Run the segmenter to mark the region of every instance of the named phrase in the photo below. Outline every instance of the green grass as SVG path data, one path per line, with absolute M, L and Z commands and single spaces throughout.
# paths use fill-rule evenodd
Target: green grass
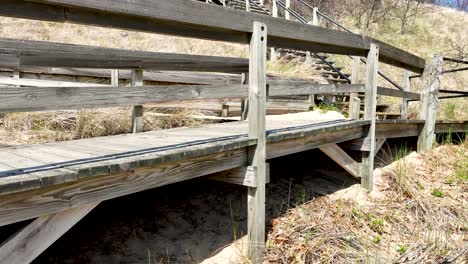
M 337 106 L 333 104 L 329 105 L 323 104 L 325 103 L 321 103 L 316 107 L 323 113 L 325 113 L 329 111 L 335 111 L 340 112 L 338 107 Z
M 437 188 L 433 188 L 431 192 L 432 195 L 436 197 L 441 198 L 445 195 L 444 194 L 441 190 Z
M 397 251 L 401 254 L 403 254 L 407 252 L 408 248 L 407 246 L 403 245 L 399 245 Z

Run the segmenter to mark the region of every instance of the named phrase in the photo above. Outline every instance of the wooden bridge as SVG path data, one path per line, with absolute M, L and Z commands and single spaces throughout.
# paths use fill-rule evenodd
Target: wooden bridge
M 128 87 L 93 85 L 82 83 L 58 82 L 54 85 L 30 80 L 17 80 L 0 89 L 0 112 L 46 111 L 68 109 L 119 106 L 133 106 L 132 134 L 120 135 L 53 143 L 3 148 L 0 153 L 0 226 L 31 219 L 36 219 L 0 246 L 0 263 L 29 263 L 102 201 L 145 190 L 202 176 L 217 180 L 243 185 L 248 188 L 248 256 L 254 263 L 261 263 L 265 237 L 265 189 L 269 177 L 268 159 L 319 148 L 353 176 L 360 179 L 365 188 L 372 191 L 373 181 L 374 157 L 385 138 L 418 137 L 418 151 L 427 151 L 432 147 L 435 133 L 464 132 L 468 130 L 468 122 L 435 122 L 442 58 L 437 56 L 427 66 L 424 59 L 374 39 L 352 34 L 241 11 L 184 0 L 157 1 L 103 0 L 3 0 L 0 15 L 58 22 L 67 22 L 246 44 L 250 46 L 248 59 L 145 52 L 22 40 L 0 39 L 0 67 L 24 72 L 31 67 L 97 69 L 130 69 L 132 85 Z M 266 70 L 267 46 L 271 47 L 367 57 L 365 84 L 318 84 L 308 80 L 268 77 Z M 242 112 L 248 113 L 247 120 L 196 127 L 143 132 L 144 103 L 227 98 L 246 99 Z M 266 100 L 271 96 L 322 94 L 327 93 L 365 93 L 364 119 L 315 120 L 307 115 L 266 116 Z M 421 94 L 377 86 L 378 61 L 423 75 L 424 86 Z M 419 120 L 376 120 L 376 95 L 392 96 L 402 98 L 403 119 L 409 100 L 421 100 Z M 177 71 L 181 81 L 175 85 L 152 83 L 151 76 L 144 73 L 155 71 Z M 216 75 L 204 74 L 185 82 L 180 72 L 218 72 L 231 74 L 228 79 L 216 80 Z M 347 144 L 351 148 L 362 152 L 362 160 L 354 160 L 337 143 Z M 75 70 L 61 69 L 69 74 Z

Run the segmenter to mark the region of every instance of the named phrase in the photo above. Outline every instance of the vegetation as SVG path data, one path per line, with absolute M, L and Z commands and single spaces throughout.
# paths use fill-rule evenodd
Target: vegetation
M 466 263 L 466 241 L 465 241 L 468 219 L 468 210 L 466 206 L 468 185 L 466 180 L 447 181 L 460 174 L 466 178 L 466 166 L 461 165 L 468 160 L 468 141 L 461 145 L 442 145 L 428 153 L 420 154 L 412 153 L 407 155 L 408 149 L 404 147 L 398 148 L 387 155 L 393 157 L 388 166 L 383 168 L 375 175 L 377 183 L 373 192 L 369 195 L 357 185 L 328 196 L 323 196 L 290 209 L 287 214 L 273 221 L 273 226 L 268 236 L 268 257 L 270 262 L 277 263 L 425 263 L 429 262 L 446 263 Z

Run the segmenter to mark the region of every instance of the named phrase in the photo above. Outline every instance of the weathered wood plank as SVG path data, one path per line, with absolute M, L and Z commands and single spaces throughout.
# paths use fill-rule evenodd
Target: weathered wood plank
M 298 95 L 321 94 L 339 93 L 362 92 L 366 91 L 364 85 L 360 84 L 317 84 L 312 81 L 308 80 L 286 79 L 269 79 L 267 82 L 269 90 L 269 96 L 279 96 Z
M 318 148 L 323 152 L 354 177 L 356 178 L 360 178 L 360 164 L 357 162 L 344 151 L 335 143 L 324 145 Z
M 257 188 L 257 177 L 256 179 L 257 174 L 255 171 L 255 167 L 251 166 L 245 166 L 221 172 L 215 174 L 206 176 L 206 178 L 213 180 L 234 184 L 241 185 L 253 188 Z M 268 163 L 266 165 L 266 183 L 269 183 L 270 179 L 270 167 Z
M 438 55 L 433 58 L 431 65 L 430 63 L 424 71 L 422 79 L 423 81 L 423 86 L 421 96 L 419 119 L 425 121 L 424 125 L 418 138 L 418 151 L 421 152 L 429 151 L 433 146 L 435 138 L 435 131 L 436 115 L 438 104 L 438 98 L 440 86 L 440 77 L 442 70 L 443 61 L 442 56 Z
M 249 148 L 249 162 L 253 166 L 256 180 L 256 187 L 249 187 L 247 201 L 248 218 L 247 233 L 248 240 L 247 251 L 248 258 L 254 263 L 263 263 L 265 244 L 265 225 L 266 173 L 266 100 L 267 96 L 266 71 L 267 27 L 264 23 L 253 22 L 253 32 L 250 39 L 249 60 L 249 100 L 248 123 L 248 137 L 256 139 L 257 144 Z
M 137 105 L 133 107 L 132 116 L 132 132 L 134 133 L 143 132 L 144 130 L 144 110 L 142 105 Z M 133 70 L 132 71 L 132 86 L 136 87 L 140 87 L 144 85 L 143 82 L 143 70 L 139 69 L 135 69 Z
M 424 59 L 389 45 L 370 38 L 365 38 L 359 35 L 284 20 L 254 13 L 228 9 L 213 5 L 208 5 L 195 1 L 176 0 L 168 1 L 158 1 L 142 0 L 137 3 L 130 0 L 99 1 L 93 0 L 80 1 L 72 0 L 34 0 L 45 4 L 32 3 L 25 1 L 5 0 L 0 11 L 0 15 L 44 20 L 88 24 L 118 28 L 216 40 L 247 43 L 249 41 L 248 37 L 252 32 L 251 26 L 254 21 L 264 22 L 270 29 L 269 36 L 269 42 L 271 46 L 311 51 L 365 56 L 370 48 L 370 44 L 375 42 L 382 46 L 382 61 L 420 73 L 424 67 Z
M 362 156 L 361 175 L 361 185 L 365 188 L 370 191 L 373 189 L 373 179 L 374 161 L 375 151 L 376 129 L 376 114 L 377 92 L 378 60 L 379 62 L 379 46 L 372 44 L 367 57 L 366 72 L 366 87 L 365 100 L 364 119 L 372 121 L 365 137 L 365 140 L 370 142 L 370 147 L 369 151 L 364 151 Z
M 382 87 L 377 87 L 377 94 L 379 95 L 396 97 L 405 98 L 415 100 L 419 100 L 420 98 L 420 94 L 406 91 L 402 91 L 394 89 Z
M 15 87 L 4 87 L 0 88 L 0 112 L 11 112 L 34 111 L 100 107 L 125 106 L 154 102 L 161 102 L 185 100 L 217 99 L 220 98 L 239 98 L 248 96 L 246 86 L 236 85 L 215 86 L 209 85 L 178 85 L 166 86 L 162 85 L 160 86 L 106 87 L 53 87 L 31 88 L 23 87 L 19 88 Z
M 407 98 L 402 98 L 402 102 L 401 109 L 400 114 L 401 112 L 401 119 L 403 120 L 407 120 L 408 118 L 408 111 L 409 103 Z M 411 88 L 411 84 L 410 73 L 409 71 L 405 71 L 404 74 L 404 84 L 403 88 L 405 92 L 410 92 Z
M 19 264 L 30 263 L 86 215 L 100 203 L 98 202 L 92 202 L 94 203 L 87 204 L 74 208 L 66 210 L 53 214 L 39 217 L 1 245 L 0 246 L 0 263 Z
M 356 99 L 359 100 L 358 95 L 359 94 L 355 92 L 351 92 L 349 98 L 349 117 L 353 119 L 359 119 L 360 115 L 360 103 L 358 104 L 356 103 Z M 358 84 L 359 82 L 360 61 L 359 57 L 354 56 L 353 59 L 352 65 L 351 84 Z
M 79 108 L 105 107 L 120 106 L 137 105 L 145 103 L 152 103 L 174 101 L 232 98 L 244 98 L 248 96 L 247 85 L 174 85 L 140 86 L 136 84 L 130 87 L 112 87 L 108 86 L 88 87 L 41 87 L 40 89 L 32 87 L 4 87 L 0 88 L 0 112 L 14 112 L 70 109 Z M 338 92 L 343 93 L 351 91 L 363 91 L 363 85 L 357 85 L 316 84 L 310 81 L 292 80 L 271 80 L 269 91 L 271 96 L 279 96 L 289 94 L 322 94 Z
M 0 84 L 7 85 L 19 86 L 42 87 L 91 87 L 89 86 L 98 87 L 107 87 L 110 86 L 105 84 L 91 83 L 70 82 L 64 81 L 53 81 L 47 80 L 25 79 L 20 79 L 4 78 L 0 77 Z
M 138 68 L 143 69 L 174 71 L 198 71 L 207 72 L 240 73 L 248 71 L 248 60 L 239 58 L 208 56 L 140 51 L 106 48 L 91 46 L 27 40 L 20 40 L 4 38 L 0 38 L 0 67 L 26 67 L 30 66 L 49 67 L 76 68 L 128 69 Z M 14 57 L 18 61 L 7 60 L 3 60 L 7 57 L 9 58 Z
M 363 136 L 363 127 L 361 126 L 359 127 L 345 128 L 341 130 L 330 130 L 325 133 L 321 133 L 306 135 L 302 137 L 285 139 L 281 141 L 276 141 L 272 142 L 267 145 L 267 158 L 270 159 L 288 155 L 305 151 L 317 148 L 325 144 L 338 143 L 359 138 Z

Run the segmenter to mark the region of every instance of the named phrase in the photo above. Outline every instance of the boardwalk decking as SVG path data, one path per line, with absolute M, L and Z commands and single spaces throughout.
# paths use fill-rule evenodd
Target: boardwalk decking
M 77 206 L 83 203 L 100 201 L 152 188 L 247 165 L 247 148 L 256 142 L 247 136 L 248 124 L 247 120 L 189 128 L 182 128 L 77 140 L 72 141 L 3 148 L 0 155 L 0 226 Z M 293 114 L 267 117 L 267 159 L 273 158 L 320 147 L 327 144 L 343 142 L 361 138 L 371 122 L 362 120 L 316 120 L 305 113 Z M 422 121 L 384 120 L 377 124 L 376 132 L 378 138 L 418 136 Z M 438 123 L 437 132 L 453 132 L 468 130 L 468 123 Z

